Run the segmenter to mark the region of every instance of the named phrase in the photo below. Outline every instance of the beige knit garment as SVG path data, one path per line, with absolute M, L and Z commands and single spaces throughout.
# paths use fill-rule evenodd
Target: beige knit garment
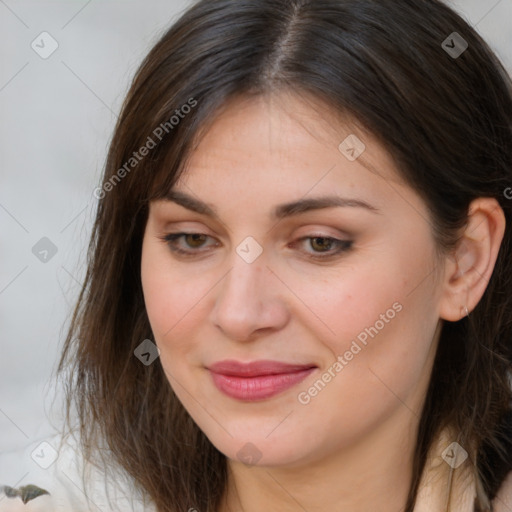
M 476 512 L 475 499 L 478 496 L 484 512 L 490 511 L 490 503 L 484 491 L 481 483 L 476 473 L 474 463 L 475 459 L 473 451 L 468 446 L 463 447 L 457 443 L 457 436 L 453 432 L 445 429 L 431 447 L 420 482 L 414 512 Z

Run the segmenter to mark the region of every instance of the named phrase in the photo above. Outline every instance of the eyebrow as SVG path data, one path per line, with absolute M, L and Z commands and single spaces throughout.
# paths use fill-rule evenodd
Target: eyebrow
M 381 213 L 379 209 L 360 199 L 346 198 L 334 195 L 311 198 L 303 198 L 296 201 L 278 205 L 272 210 L 272 218 L 278 220 L 311 211 L 337 207 L 352 207 L 365 209 L 373 213 Z M 214 207 L 183 192 L 175 190 L 171 190 L 162 199 L 173 202 L 187 209 L 203 215 L 208 216 L 216 220 L 220 220 L 218 213 Z

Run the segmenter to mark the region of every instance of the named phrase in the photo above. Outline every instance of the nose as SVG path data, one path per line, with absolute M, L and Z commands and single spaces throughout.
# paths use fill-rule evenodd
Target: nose
M 228 338 L 239 341 L 250 341 L 259 335 L 276 331 L 283 328 L 289 320 L 289 314 L 284 295 L 285 291 L 282 285 L 272 272 L 267 268 L 263 260 L 257 262 L 247 263 L 235 254 L 235 260 L 231 269 L 216 288 L 217 294 L 211 313 L 210 320 Z

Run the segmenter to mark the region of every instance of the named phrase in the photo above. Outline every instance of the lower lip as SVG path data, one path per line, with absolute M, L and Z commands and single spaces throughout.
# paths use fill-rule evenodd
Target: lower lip
M 230 376 L 211 372 L 214 383 L 219 390 L 228 396 L 235 399 L 246 401 L 254 401 L 268 399 L 298 384 L 314 371 L 317 368 L 308 368 L 297 372 L 251 377 L 244 377 Z

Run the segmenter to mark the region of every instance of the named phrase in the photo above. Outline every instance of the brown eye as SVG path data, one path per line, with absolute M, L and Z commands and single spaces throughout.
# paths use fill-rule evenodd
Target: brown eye
M 332 248 L 334 240 L 332 238 L 324 237 L 313 237 L 311 238 L 310 239 L 310 244 L 313 249 L 318 252 L 326 252 L 330 250 Z
M 189 247 L 194 248 L 198 248 L 202 246 L 206 240 L 207 236 L 203 234 L 198 234 L 195 233 L 191 234 L 187 234 L 185 238 L 186 243 Z
M 309 258 L 319 260 L 326 260 L 337 256 L 352 249 L 353 244 L 353 240 L 342 240 L 327 236 L 310 236 L 308 237 L 303 237 L 290 245 L 293 247 L 302 246 L 302 252 Z
M 184 256 L 191 256 L 203 254 L 215 247 L 219 244 L 215 243 L 214 239 L 208 235 L 201 233 L 188 233 L 182 232 L 180 233 L 170 233 L 162 237 L 162 240 L 165 241 L 171 251 Z M 210 238 L 210 244 L 208 242 Z

